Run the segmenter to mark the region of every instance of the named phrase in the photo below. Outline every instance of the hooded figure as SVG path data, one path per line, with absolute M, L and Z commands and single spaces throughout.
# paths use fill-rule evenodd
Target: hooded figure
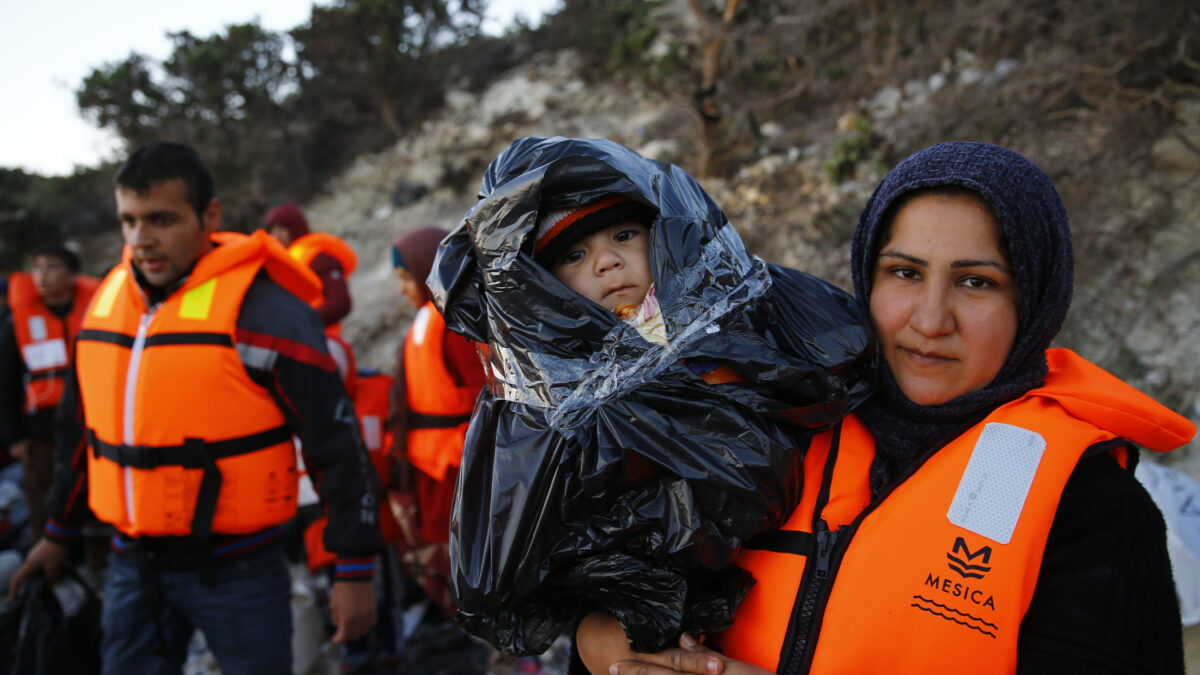
M 1070 228 L 1063 204 L 1049 177 L 1028 159 L 1009 149 L 980 142 L 948 142 L 931 146 L 904 159 L 881 181 L 864 208 L 852 244 L 852 274 L 855 291 L 864 312 L 868 312 L 875 261 L 887 225 L 907 195 L 924 189 L 958 187 L 977 193 L 993 211 L 1002 231 L 1002 241 L 1012 261 L 1018 295 L 1018 332 L 1000 373 L 985 387 L 937 406 L 920 406 L 905 397 L 889 367 L 880 368 L 881 392 L 860 411 L 879 448 L 872 467 L 871 490 L 881 492 L 922 454 L 938 446 L 976 418 L 1042 384 L 1047 371 L 1046 351 L 1064 322 L 1072 298 L 1074 261 Z
M 450 329 L 488 345 L 489 386 L 476 406 L 464 447 L 450 543 L 459 622 L 508 653 L 531 654 L 545 650 L 580 610 L 605 609 L 618 617 L 637 650 L 658 649 L 682 632 L 705 633 L 725 627 L 750 581 L 730 563 L 745 539 L 776 528 L 798 502 L 800 462 L 811 434 L 838 421 L 870 393 L 864 374 L 869 339 L 864 318 L 849 295 L 806 274 L 769 265 L 748 254 L 732 226 L 696 181 L 676 166 L 649 160 L 611 141 L 558 138 L 519 139 L 489 164 L 477 203 L 441 246 L 429 279 L 430 290 Z M 579 208 L 614 195 L 634 200 L 657 213 L 650 228 L 649 260 L 667 340 L 644 339 L 637 327 L 573 291 L 534 259 L 535 238 L 546 214 Z M 695 373 L 714 365 L 731 367 L 738 381 L 710 384 Z

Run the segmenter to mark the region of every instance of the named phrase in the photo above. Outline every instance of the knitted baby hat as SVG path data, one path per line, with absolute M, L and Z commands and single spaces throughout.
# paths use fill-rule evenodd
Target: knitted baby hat
M 264 226 L 268 229 L 275 225 L 279 225 L 287 229 L 291 236 L 293 241 L 309 233 L 310 229 L 306 218 L 302 211 L 295 205 L 290 203 L 285 203 L 270 210 L 265 219 Z
M 608 195 L 584 205 L 548 211 L 542 214 L 538 221 L 536 231 L 535 258 L 540 265 L 547 266 L 553 263 L 573 244 L 597 231 L 613 225 L 628 222 L 637 222 L 649 227 L 654 220 L 655 212 L 652 208 L 623 195 Z

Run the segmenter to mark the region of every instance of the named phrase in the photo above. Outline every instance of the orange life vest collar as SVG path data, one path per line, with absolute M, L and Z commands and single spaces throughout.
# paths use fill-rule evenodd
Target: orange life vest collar
M 357 263 L 357 255 L 347 242 L 337 236 L 324 232 L 312 232 L 299 238 L 288 247 L 288 254 L 304 266 L 309 267 L 316 256 L 322 253 L 329 254 L 338 261 L 346 278 L 350 277 L 356 269 Z

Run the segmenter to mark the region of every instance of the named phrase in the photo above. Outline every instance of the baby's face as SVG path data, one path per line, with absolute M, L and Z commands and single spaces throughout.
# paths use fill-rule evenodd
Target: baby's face
M 648 253 L 649 231 L 646 226 L 632 221 L 603 228 L 573 244 L 550 268 L 552 273 L 574 291 L 611 311 L 620 305 L 640 305 L 652 283 Z

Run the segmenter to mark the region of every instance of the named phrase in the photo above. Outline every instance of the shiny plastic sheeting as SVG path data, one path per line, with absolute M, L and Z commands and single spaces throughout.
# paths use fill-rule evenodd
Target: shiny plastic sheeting
M 458 620 L 470 631 L 510 654 L 539 654 L 582 612 L 602 608 L 616 614 L 637 650 L 662 649 L 684 631 L 704 634 L 727 626 L 750 581 L 731 561 L 748 537 L 780 527 L 799 499 L 803 453 L 813 432 L 835 423 L 866 396 L 867 329 L 852 298 L 824 281 L 750 257 L 732 227 L 698 183 L 676 166 L 650 161 L 615 143 L 601 140 L 521 138 L 491 162 L 483 181 L 480 200 L 442 244 L 428 284 L 451 329 L 487 345 L 490 386 L 476 406 L 464 448 L 450 541 Z M 670 344 L 652 344 L 611 312 L 573 292 L 532 259 L 532 234 L 540 208 L 557 209 L 589 202 L 609 192 L 624 194 L 659 209 L 650 234 L 650 263 Z M 696 365 L 729 365 L 748 381 L 710 385 L 693 372 Z

